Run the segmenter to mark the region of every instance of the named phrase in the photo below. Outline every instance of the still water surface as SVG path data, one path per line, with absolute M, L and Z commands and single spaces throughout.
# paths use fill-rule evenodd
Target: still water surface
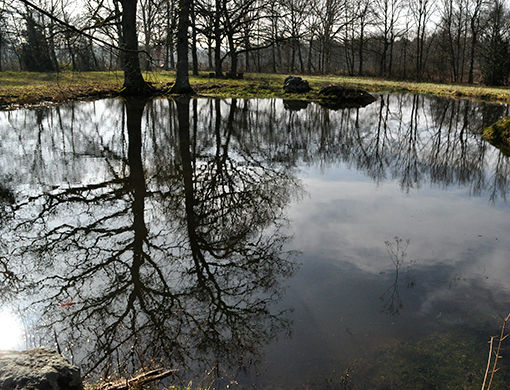
M 486 358 L 487 339 L 498 330 L 501 315 L 510 311 L 510 209 L 507 199 L 510 189 L 510 160 L 480 138 L 480 130 L 509 112 L 509 107 L 410 95 L 381 95 L 378 101 L 364 108 L 333 111 L 316 105 L 274 100 L 230 100 L 198 99 L 138 101 L 103 100 L 36 109 L 0 112 L 0 294 L 0 349 L 48 345 L 59 349 L 91 378 L 122 374 L 155 364 L 180 369 L 175 382 L 200 381 L 249 388 L 388 389 L 407 388 L 479 388 Z M 504 369 L 498 378 L 503 389 L 510 376 Z

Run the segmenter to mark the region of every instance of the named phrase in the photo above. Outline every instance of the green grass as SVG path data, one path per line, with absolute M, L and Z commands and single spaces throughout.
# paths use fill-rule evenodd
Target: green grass
M 370 92 L 410 92 L 430 94 L 458 98 L 466 98 L 505 103 L 510 103 L 510 88 L 493 88 L 481 86 L 425 83 L 386 80 L 377 78 L 365 77 L 330 76 L 303 76 L 313 88 L 311 92 L 304 94 L 288 94 L 283 91 L 282 87 L 285 74 L 262 74 L 248 73 L 243 80 L 232 80 L 209 78 L 205 76 L 191 77 L 190 82 L 199 95 L 219 97 L 255 98 L 279 97 L 287 99 L 316 100 L 320 99 L 318 92 L 320 88 L 332 84 L 361 88 Z M 48 102 L 61 102 L 76 99 L 118 96 L 122 86 L 122 72 L 66 72 L 57 73 L 0 72 L 0 107 L 38 104 Z M 157 89 L 164 90 L 174 81 L 175 76 L 174 72 L 148 72 L 144 74 L 146 80 L 152 82 Z
M 483 138 L 498 148 L 506 155 L 510 155 L 510 116 L 503 118 L 497 122 L 487 128 L 483 130 Z
M 47 102 L 60 102 L 73 99 L 103 97 L 117 95 L 122 84 L 121 73 L 99 72 L 94 72 L 76 73 L 72 72 L 52 73 L 18 72 L 0 72 L 0 106 L 19 105 L 29 105 Z

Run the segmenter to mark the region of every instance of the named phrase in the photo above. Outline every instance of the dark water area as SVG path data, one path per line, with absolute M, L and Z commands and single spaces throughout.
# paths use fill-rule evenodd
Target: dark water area
M 216 388 L 352 389 L 412 389 L 480 388 L 485 370 L 489 337 L 498 333 L 502 316 L 510 312 L 510 204 L 510 159 L 481 139 L 481 130 L 510 112 L 509 106 L 414 95 L 381 95 L 375 103 L 363 108 L 332 110 L 316 105 L 269 99 L 254 100 L 175 99 L 81 102 L 53 107 L 0 112 L 0 349 L 20 349 L 42 345 L 60 349 L 89 379 L 122 376 L 157 365 L 178 369 L 173 383 L 212 385 Z M 492 389 L 509 388 L 510 368 L 504 359 Z

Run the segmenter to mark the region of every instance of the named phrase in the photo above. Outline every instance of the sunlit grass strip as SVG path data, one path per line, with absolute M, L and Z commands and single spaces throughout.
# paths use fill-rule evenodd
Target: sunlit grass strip
M 219 79 L 202 76 L 189 78 L 193 88 L 201 95 L 218 97 L 259 98 L 278 97 L 290 99 L 315 100 L 319 98 L 318 90 L 323 87 L 332 84 L 361 88 L 371 92 L 406 92 L 421 93 L 458 98 L 465 98 L 504 103 L 510 103 L 510 88 L 493 88 L 481 86 L 426 83 L 388 80 L 368 77 L 328 76 L 303 76 L 313 88 L 311 92 L 304 94 L 286 94 L 282 87 L 286 74 L 247 73 L 242 80 Z M 121 71 L 83 72 L 66 72 L 57 73 L 11 72 L 0 72 L 0 108 L 12 105 L 28 105 L 49 102 L 57 103 L 75 99 L 108 97 L 118 95 L 122 86 L 123 76 Z M 175 80 L 175 73 L 167 71 L 144 72 L 144 78 L 162 91 Z
M 495 101 L 503 103 L 510 103 L 510 88 L 506 87 L 490 87 L 474 85 L 454 84 L 443 84 L 422 82 L 402 81 L 388 80 L 379 78 L 369 77 L 333 76 L 302 76 L 309 81 L 312 87 L 320 87 L 331 84 L 338 84 L 346 86 L 363 88 L 368 91 L 375 92 L 410 92 L 423 93 L 456 98 L 473 98 L 486 101 Z M 286 75 L 266 74 L 248 74 L 247 77 L 252 78 L 271 79 L 280 81 L 282 85 Z

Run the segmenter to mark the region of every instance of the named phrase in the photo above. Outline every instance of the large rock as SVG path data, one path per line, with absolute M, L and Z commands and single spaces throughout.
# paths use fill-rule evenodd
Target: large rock
M 309 85 L 308 81 L 304 80 L 300 77 L 294 76 L 289 76 L 285 79 L 283 89 L 288 93 L 304 93 L 308 92 L 312 89 Z
M 329 108 L 335 109 L 355 107 L 363 107 L 377 100 L 374 96 L 360 89 L 349 88 L 333 85 L 320 89 L 319 94 L 321 98 L 321 104 Z
M 82 390 L 83 386 L 79 369 L 66 361 L 62 356 L 55 352 L 46 348 L 37 348 L 19 352 L 17 351 L 0 351 L 0 389 L 5 390 Z

